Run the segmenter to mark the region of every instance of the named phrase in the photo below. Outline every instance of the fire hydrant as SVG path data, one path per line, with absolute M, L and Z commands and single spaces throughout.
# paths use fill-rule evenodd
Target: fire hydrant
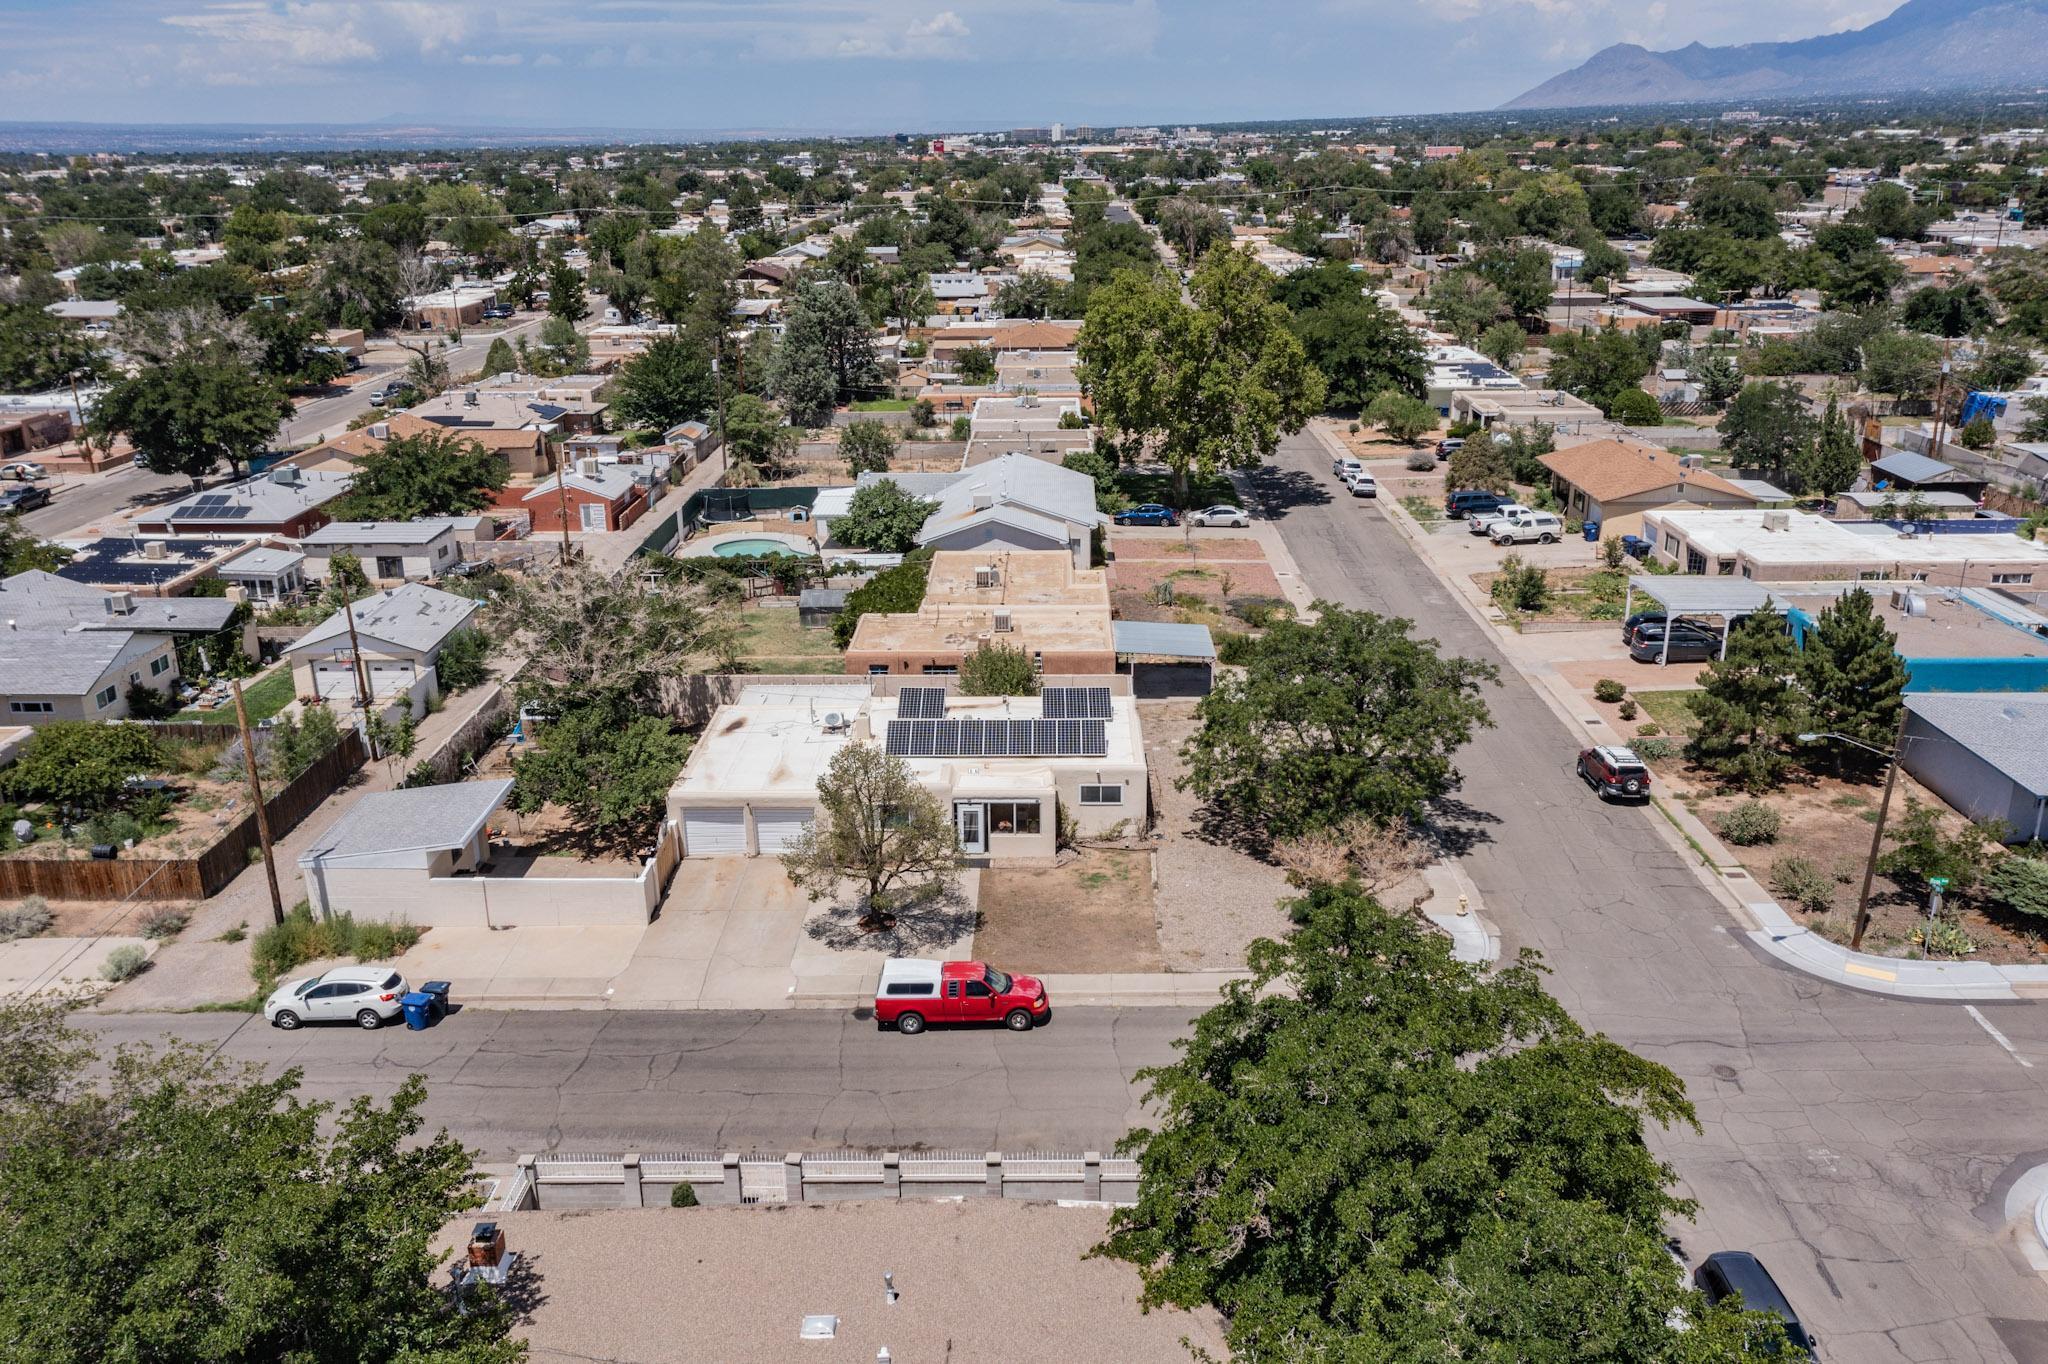
M 1468 897 L 1462 894 L 1458 897 L 1457 914 L 1461 917 L 1468 916 L 1469 910 Z

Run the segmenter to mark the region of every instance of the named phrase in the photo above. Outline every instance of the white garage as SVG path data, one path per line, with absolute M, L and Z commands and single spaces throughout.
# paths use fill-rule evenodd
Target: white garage
M 747 850 L 745 808 L 741 806 L 690 808 L 682 812 L 685 857 L 699 857 L 744 855 Z
M 756 805 L 753 810 L 756 830 L 756 839 L 759 855 L 774 856 L 788 850 L 811 822 L 813 815 L 811 810 L 765 808 Z

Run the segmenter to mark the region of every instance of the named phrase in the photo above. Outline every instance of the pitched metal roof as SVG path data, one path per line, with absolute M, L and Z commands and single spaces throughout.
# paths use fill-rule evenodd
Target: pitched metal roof
M 1894 479 L 1916 483 L 1929 482 L 1958 472 L 1953 466 L 1924 455 L 1908 451 L 1897 451 L 1872 462 L 1873 469 Z
M 0 692 L 17 695 L 79 696 L 90 690 L 98 680 L 115 667 L 139 659 L 167 644 L 166 635 L 128 630 L 90 629 L 75 625 L 67 628 L 0 627 Z
M 384 854 L 437 852 L 461 847 L 477 835 L 510 793 L 514 782 L 504 779 L 368 793 L 362 796 L 298 858 L 301 866 L 315 866 L 326 860 L 366 858 Z
M 353 605 L 356 634 L 418 653 L 435 649 L 479 609 L 478 602 L 414 582 L 376 593 Z M 344 611 L 337 611 L 284 651 L 289 655 L 347 635 L 348 623 Z
M 334 521 L 301 537 L 298 542 L 303 545 L 403 544 L 427 544 L 452 530 L 452 522 L 441 517 L 410 521 Z
M 2048 797 L 2048 695 L 2029 693 L 1911 693 L 1904 698 L 1909 711 L 1992 766 L 2035 797 Z
M 1148 655 L 1208 660 L 1216 658 L 1216 650 L 1210 630 L 1206 625 L 1126 620 L 1112 621 L 1114 649 L 1117 654 Z
M 146 524 L 169 523 L 218 525 L 230 531 L 250 524 L 279 524 L 345 493 L 353 477 L 353 472 L 295 469 L 296 482 L 280 482 L 265 474 L 194 495 L 159 511 L 146 512 L 138 519 Z

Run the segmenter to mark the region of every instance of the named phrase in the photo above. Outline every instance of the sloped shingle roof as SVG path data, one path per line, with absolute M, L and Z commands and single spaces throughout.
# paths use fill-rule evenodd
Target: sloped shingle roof
M 1651 451 L 1615 440 L 1599 440 L 1542 455 L 1540 461 L 1554 473 L 1595 500 L 1603 503 L 1631 498 L 1679 485 L 1682 477 L 1677 455 L 1667 451 Z M 1689 487 L 1714 491 L 1745 500 L 1755 500 L 1749 492 L 1704 469 L 1685 470 L 1683 480 Z

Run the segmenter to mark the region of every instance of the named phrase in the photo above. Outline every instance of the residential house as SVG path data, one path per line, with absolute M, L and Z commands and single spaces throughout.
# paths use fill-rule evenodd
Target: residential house
M 921 680 L 878 679 L 871 690 L 859 684 L 799 689 L 749 685 L 736 701 L 715 711 L 668 795 L 669 818 L 682 829 L 685 857 L 773 855 L 788 849 L 816 815 L 818 782 L 837 753 L 850 743 L 874 744 L 899 757 L 949 814 L 963 855 L 996 863 L 1048 864 L 1055 855 L 1058 822 L 1064 812 L 1083 836 L 1145 827 L 1148 774 L 1139 716 L 1125 679 L 1068 679 L 1049 678 L 1039 697 L 967 697 Z
M 1108 520 L 1096 509 L 1094 484 L 1091 477 L 1024 454 L 1008 454 L 962 471 L 936 474 L 863 473 L 854 490 L 884 480 L 893 481 L 912 495 L 937 503 L 918 535 L 918 545 L 943 550 L 960 549 L 1065 550 L 1079 569 L 1089 566 L 1094 531 Z M 833 503 L 813 504 L 814 533 L 822 545 L 829 545 Z
M 684 468 L 694 467 L 719 449 L 719 435 L 713 427 L 702 421 L 691 420 L 678 424 L 663 433 L 662 443 L 670 448 Z
M 913 613 L 863 613 L 845 655 L 845 672 L 855 675 L 951 675 L 978 648 L 1000 644 L 1027 654 L 1040 674 L 1107 674 L 1117 671 L 1106 570 L 1077 567 L 1071 555 L 1060 551 L 949 551 L 933 555 L 922 605 Z
M 304 469 L 294 465 L 283 465 L 226 486 L 198 493 L 162 508 L 153 508 L 138 515 L 137 530 L 146 535 L 255 539 L 269 537 L 298 539 L 330 520 L 323 507 L 347 491 L 353 473 L 324 469 Z
M 1430 346 L 1424 355 L 1427 368 L 1425 380 L 1426 399 L 1440 414 L 1452 415 L 1452 401 L 1459 392 L 1477 390 L 1519 392 L 1525 387 L 1518 377 L 1471 348 L 1457 345 Z
M 214 574 L 228 584 L 231 592 L 239 591 L 246 600 L 259 605 L 272 604 L 295 595 L 304 590 L 306 583 L 305 567 L 307 556 L 302 552 L 259 545 L 242 551 L 216 568 Z
M 405 299 L 404 307 L 415 325 L 447 332 L 482 323 L 486 309 L 497 304 L 497 295 L 495 285 L 480 283 L 458 284 L 446 289 Z
M 1984 494 L 1988 482 L 1983 477 L 1969 473 L 1926 455 L 1902 450 L 1891 452 L 1872 462 L 1870 472 L 1873 489 L 1880 492 L 1895 491 L 1902 503 L 1911 493 L 1940 491 L 1962 495 L 1973 503 Z
M 1908 692 L 2048 692 L 2048 617 L 2004 592 L 1986 588 L 1950 588 L 1903 582 L 1871 587 L 1875 608 L 1895 638 L 1894 649 L 1907 668 Z M 1803 647 L 1819 613 L 1858 584 L 1855 583 L 1771 584 L 1770 600 L 1787 614 L 1796 643 Z
M 0 582 L 0 691 L 6 723 L 33 726 L 56 720 L 118 720 L 129 716 L 128 689 L 137 686 L 173 693 L 180 674 L 176 648 L 179 637 L 215 633 L 225 627 L 236 604 L 219 598 L 140 598 L 128 593 L 108 593 L 40 571 L 28 571 Z
M 1517 384 L 1514 388 L 1461 389 L 1453 392 L 1446 413 L 1453 423 L 1472 421 L 1489 430 L 1548 425 L 1561 433 L 1578 432 L 1606 424 L 1605 416 L 1598 407 L 1562 390 L 1524 389 Z
M 2048 837 L 2048 693 L 1992 693 L 1970 694 L 1929 693 L 1909 696 L 1901 765 L 1915 778 L 1972 821 L 1996 821 L 2004 826 L 2008 843 L 2024 843 Z
M 67 581 L 101 592 L 124 591 L 144 597 L 181 597 L 198 589 L 201 582 L 259 542 L 221 539 L 140 539 L 130 535 L 81 542 L 67 542 L 73 554 L 53 572 Z
M 440 692 L 434 667 L 448 638 L 468 624 L 481 606 L 477 601 L 411 582 L 367 596 L 344 611 L 338 611 L 285 649 L 299 694 L 347 706 L 366 694 L 378 706 L 408 705 L 416 719 L 424 716 L 431 698 Z
M 492 506 L 511 511 L 524 511 L 531 516 L 532 533 L 560 532 L 565 526 L 572 531 L 600 532 L 626 529 L 640 518 L 659 494 L 642 470 L 587 459 L 554 477 L 508 485 L 492 494 Z
M 2005 533 L 1905 534 L 1879 521 L 1843 523 L 1788 510 L 1704 510 L 1668 508 L 1643 512 L 1643 534 L 1658 561 L 1690 573 L 1750 578 L 1764 583 L 1833 580 L 1923 582 L 1938 586 L 2034 588 L 2048 584 L 2048 547 Z
M 439 578 L 462 562 L 464 541 L 473 543 L 486 518 L 475 516 L 421 518 L 413 521 L 350 521 L 329 523 L 297 541 L 305 556 L 304 573 L 315 581 L 330 577 L 332 558 L 338 554 L 353 555 L 370 583 L 388 583 Z
M 0 410 L 0 458 L 10 459 L 34 454 L 72 439 L 74 428 L 73 418 L 69 410 L 30 410 L 11 406 Z
M 1602 538 L 1640 534 L 1644 511 L 1670 506 L 1751 508 L 1757 501 L 1750 493 L 1698 465 L 1697 457 L 1685 457 L 1660 449 L 1604 438 L 1540 456 L 1568 516 L 1600 524 Z

